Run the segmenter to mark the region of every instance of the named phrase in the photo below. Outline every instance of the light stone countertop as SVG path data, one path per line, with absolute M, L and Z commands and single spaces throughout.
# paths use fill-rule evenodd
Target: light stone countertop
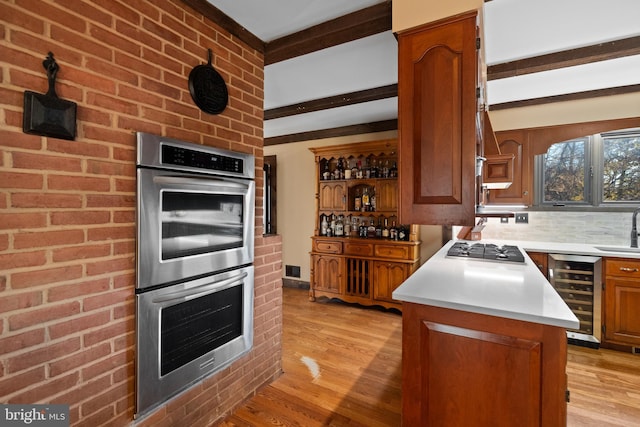
M 446 253 L 455 241 L 453 240 L 446 244 L 393 292 L 393 298 L 397 300 L 506 318 L 573 329 L 579 329 L 579 321 L 529 257 L 525 253 L 525 263 L 497 262 L 463 258 L 447 258 Z M 522 250 L 542 250 L 538 247 L 524 242 L 516 245 Z M 506 244 L 504 241 L 483 241 L 478 243 Z

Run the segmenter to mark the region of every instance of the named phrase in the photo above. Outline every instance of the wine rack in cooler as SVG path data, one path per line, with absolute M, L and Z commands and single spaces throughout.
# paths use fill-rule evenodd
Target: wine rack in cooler
M 567 335 L 570 343 L 591 347 L 599 347 L 601 332 L 601 305 L 602 283 L 602 262 L 600 257 L 553 254 L 549 254 L 548 260 L 549 280 L 551 284 L 580 321 L 579 329 L 568 330 Z

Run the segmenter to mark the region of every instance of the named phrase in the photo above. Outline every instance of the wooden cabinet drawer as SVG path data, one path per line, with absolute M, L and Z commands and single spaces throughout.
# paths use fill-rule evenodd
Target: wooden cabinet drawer
M 367 243 L 358 243 L 350 242 L 345 244 L 344 253 L 348 255 L 369 256 L 373 256 L 373 244 Z
M 375 256 L 380 257 L 398 259 L 409 259 L 409 249 L 407 246 L 385 245 L 375 245 Z
M 319 252 L 335 254 L 341 254 L 342 250 L 342 243 L 338 241 L 326 240 L 314 240 L 314 251 Z
M 640 261 L 629 260 L 621 259 L 607 258 L 605 262 L 605 270 L 607 276 L 614 276 L 634 278 L 640 278 Z

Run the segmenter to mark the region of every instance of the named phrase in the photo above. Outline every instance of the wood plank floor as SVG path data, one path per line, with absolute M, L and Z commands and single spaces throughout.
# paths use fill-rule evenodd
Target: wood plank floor
M 267 386 L 219 425 L 223 427 L 244 426 L 311 426 L 388 427 L 400 426 L 401 316 L 395 313 L 332 302 L 308 302 L 306 290 L 283 288 L 283 376 Z M 640 426 L 640 356 L 602 349 L 598 350 L 569 346 L 568 378 L 572 401 L 568 405 L 568 427 Z

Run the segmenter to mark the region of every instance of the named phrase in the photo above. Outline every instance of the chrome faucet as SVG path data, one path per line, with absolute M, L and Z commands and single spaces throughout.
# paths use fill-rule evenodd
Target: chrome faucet
M 631 247 L 633 248 L 637 248 L 638 246 L 638 239 L 637 220 L 637 216 L 639 212 L 640 214 L 640 208 L 636 208 L 633 213 L 632 218 L 631 242 Z

